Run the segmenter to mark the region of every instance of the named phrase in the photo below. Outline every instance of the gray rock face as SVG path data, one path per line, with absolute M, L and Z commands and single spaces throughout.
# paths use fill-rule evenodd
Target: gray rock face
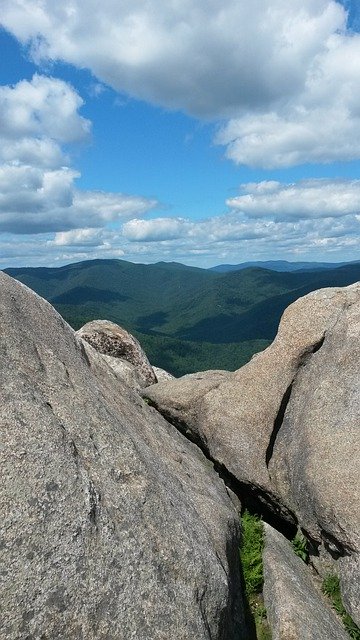
M 264 576 L 264 599 L 271 628 L 273 640 L 348 640 L 348 636 L 343 627 L 341 622 L 314 583 L 308 568 L 301 559 L 296 556 L 289 542 L 279 533 L 265 523 Z
M 153 366 L 153 369 L 158 383 L 159 382 L 167 382 L 167 381 L 175 379 L 175 376 L 163 369 L 158 367 Z
M 270 347 L 256 356 L 243 368 L 206 388 L 203 381 L 179 379 L 165 385 L 156 385 L 144 391 L 144 395 L 171 421 L 190 431 L 210 453 L 211 457 L 222 465 L 237 479 L 252 491 L 258 491 L 258 497 L 283 518 L 296 521 L 320 547 L 320 556 L 339 559 L 337 568 L 340 573 L 344 602 L 355 621 L 360 625 L 360 486 L 360 282 L 345 288 L 327 289 L 314 292 L 294 303 L 284 313 L 276 339 Z
M 340 556 L 339 567 L 344 594 L 352 617 L 360 624 L 360 573 L 359 569 L 360 531 L 360 284 L 346 289 L 347 304 L 332 327 L 328 328 L 322 347 L 298 373 L 295 379 L 282 424 L 276 439 L 269 469 L 273 483 L 290 509 L 295 512 L 301 525 L 316 542 L 323 544 L 334 557 Z
M 117 324 L 104 320 L 96 320 L 88 323 L 81 328 L 76 334 L 86 341 L 93 347 L 102 354 L 127 361 L 135 367 L 138 376 L 142 382 L 141 386 L 145 386 L 153 384 L 157 382 L 156 376 L 145 353 L 137 339 L 124 329 Z
M 206 389 L 202 380 L 197 381 L 195 375 L 185 383 L 182 378 L 165 385 L 159 384 L 145 391 L 144 395 L 163 413 L 171 420 L 184 423 L 195 436 L 201 438 L 210 452 L 211 457 L 222 465 L 241 482 L 250 485 L 261 493 L 263 499 L 268 500 L 270 507 L 281 512 L 283 516 L 291 520 L 291 513 L 284 509 L 280 497 L 275 491 L 268 472 L 268 465 L 272 452 L 272 438 L 292 384 L 298 372 L 321 343 L 327 330 L 333 325 L 347 304 L 352 287 L 341 289 L 327 289 L 312 293 L 291 305 L 284 313 L 277 337 L 269 348 L 257 355 L 246 365 L 233 374 L 228 374 Z
M 87 354 L 93 361 L 95 360 L 104 362 L 111 368 L 118 378 L 127 384 L 131 388 L 138 391 L 148 385 L 148 381 L 146 381 L 137 368 L 129 362 L 121 358 L 118 358 L 102 354 L 94 349 L 90 344 L 78 336 L 79 340 L 81 340 Z
M 232 373 L 220 370 L 211 370 L 185 375 L 180 378 L 168 381 L 164 384 L 160 382 L 150 388 L 143 390 L 141 395 L 149 400 L 166 417 L 172 422 L 185 430 L 197 440 L 202 440 L 206 444 L 206 437 L 204 433 L 200 428 L 198 414 L 198 405 L 206 394 L 212 389 L 217 387 L 225 381 L 232 378 Z
M 1 636 L 4 640 L 59 639 L 180 640 L 236 640 L 249 637 L 243 621 L 238 561 L 238 518 L 224 485 L 199 451 L 116 377 L 105 362 L 86 351 L 71 329 L 46 302 L 19 283 L 0 272 L 0 506 L 0 559 Z

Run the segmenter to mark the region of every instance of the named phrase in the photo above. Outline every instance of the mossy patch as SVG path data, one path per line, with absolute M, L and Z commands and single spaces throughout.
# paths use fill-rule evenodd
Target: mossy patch
M 360 640 L 360 630 L 347 612 L 342 602 L 339 578 L 335 574 L 330 574 L 323 579 L 322 588 L 323 593 L 329 598 L 334 609 L 342 619 L 345 628 L 350 637 L 354 640 Z
M 266 610 L 264 604 L 262 595 L 263 585 L 263 559 L 262 557 L 264 545 L 264 530 L 262 520 L 257 516 L 245 511 L 242 516 L 241 520 L 242 526 L 242 543 L 240 549 L 240 555 L 245 583 L 246 593 L 251 611 L 254 617 L 257 635 L 258 640 L 271 640 L 271 632 L 267 621 Z
M 295 554 L 299 557 L 307 564 L 309 560 L 309 554 L 308 541 L 302 533 L 298 533 L 292 541 L 292 544 Z

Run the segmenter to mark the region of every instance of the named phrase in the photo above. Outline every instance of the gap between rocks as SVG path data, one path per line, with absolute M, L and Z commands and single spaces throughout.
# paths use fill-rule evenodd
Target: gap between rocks
M 298 528 L 298 521 L 296 515 L 279 502 L 276 496 L 264 490 L 257 485 L 239 481 L 227 468 L 224 464 L 213 458 L 205 442 L 198 436 L 189 430 L 186 424 L 170 415 L 164 410 L 159 408 L 154 402 L 148 401 L 150 406 L 157 411 L 184 436 L 201 450 L 203 454 L 212 464 L 216 472 L 225 484 L 237 497 L 240 501 L 242 510 L 246 509 L 251 513 L 259 516 L 288 539 L 292 540 L 296 535 Z M 299 369 L 307 365 L 311 357 L 322 348 L 327 333 L 325 331 L 320 340 L 316 343 L 300 357 L 297 371 L 286 390 L 282 399 L 276 416 L 266 452 L 266 466 L 268 467 L 271 460 L 278 435 L 283 423 L 287 407 L 290 401 L 293 388 Z
M 297 533 L 297 521 L 295 515 L 288 511 L 284 511 L 282 505 L 278 503 L 275 496 L 272 497 L 258 486 L 239 481 L 224 465 L 212 457 L 205 443 L 198 437 L 194 434 L 190 432 L 186 424 L 181 421 L 176 420 L 165 411 L 161 410 L 150 400 L 149 405 L 158 412 L 183 435 L 200 449 L 203 454 L 212 464 L 214 469 L 225 485 L 240 501 L 242 510 L 246 509 L 251 513 L 259 515 L 269 524 L 280 532 L 291 541 Z
M 274 421 L 274 425 L 266 452 L 266 465 L 268 469 L 272 457 L 277 437 L 282 426 L 284 419 L 287 407 L 290 401 L 293 388 L 299 369 L 307 365 L 312 356 L 321 349 L 325 340 L 326 333 L 325 331 L 322 337 L 317 343 L 315 343 L 311 349 L 306 351 L 300 358 L 298 368 L 295 375 L 286 390 L 283 397 L 277 414 Z

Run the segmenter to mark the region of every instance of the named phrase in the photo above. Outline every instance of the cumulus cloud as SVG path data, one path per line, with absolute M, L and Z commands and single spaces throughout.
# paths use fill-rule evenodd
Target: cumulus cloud
M 246 184 L 241 187 L 245 194 L 227 200 L 227 204 L 230 208 L 242 211 L 248 218 L 259 218 L 270 217 L 276 220 L 291 220 L 311 218 L 316 219 L 342 217 L 350 214 L 355 215 L 360 213 L 360 180 L 336 180 L 312 179 L 293 184 L 283 184 L 273 181 L 269 181 L 252 184 Z
M 82 191 L 75 188 L 74 181 L 78 176 L 77 172 L 65 167 L 55 170 L 45 170 L 25 165 L 2 165 L 0 169 L 0 231 L 16 233 L 41 233 L 67 230 L 83 227 L 101 227 L 110 222 L 117 222 L 143 214 L 157 206 L 157 201 L 148 199 L 142 197 L 96 191 Z
M 67 83 L 59 79 L 42 76 L 35 74 L 31 81 L 25 80 L 20 81 L 14 86 L 0 86 L 0 136 L 11 139 L 26 138 L 30 136 L 37 136 L 50 138 L 62 143 L 67 143 L 77 141 L 86 137 L 90 130 L 90 121 L 79 115 L 78 110 L 82 105 L 83 101 L 76 91 Z
M 237 248 L 246 246 L 251 257 L 251 251 L 256 255 L 260 247 L 266 248 L 269 255 L 282 250 L 310 251 L 321 246 L 333 247 L 334 251 L 344 247 L 357 246 L 360 229 L 360 180 L 332 180 L 314 179 L 286 185 L 276 181 L 265 181 L 241 185 L 243 194 L 227 200 L 228 214 L 198 221 L 181 218 L 162 217 L 149 220 L 134 219 L 123 224 L 122 236 L 132 244 L 145 246 L 150 244 L 156 247 L 156 251 L 171 246 L 175 252 L 181 250 L 209 252 L 214 255 L 226 246 L 235 254 Z M 146 247 L 145 252 L 152 250 Z
M 61 232 L 56 232 L 54 240 L 49 241 L 49 245 L 62 246 L 98 246 L 103 244 L 104 229 L 88 228 L 82 228 L 80 229 L 73 229 L 69 231 Z
M 192 228 L 192 223 L 181 218 L 157 218 L 151 220 L 133 219 L 123 225 L 123 233 L 124 237 L 131 241 L 137 241 L 150 242 L 157 241 L 172 240 L 180 238 L 186 234 L 188 230 Z
M 227 147 L 226 153 L 227 157 L 239 164 L 269 168 L 285 167 L 309 162 L 316 163 L 326 163 L 338 160 L 352 160 L 360 157 L 360 91 L 358 81 L 360 70 L 360 35 L 351 37 L 337 34 L 328 39 L 326 51 L 315 58 L 308 72 L 304 88 L 301 92 L 285 102 L 263 113 L 247 113 L 226 123 L 217 133 L 216 142 Z
M 85 4 L 79 0 L 65 0 L 60 4 L 47 0 L 2 0 L 2 24 L 24 42 L 31 42 L 34 56 L 38 58 L 63 59 L 79 66 L 87 66 L 101 79 L 121 91 L 174 108 L 187 108 L 191 113 L 217 115 L 242 106 L 257 106 L 291 93 L 303 84 L 307 68 L 314 55 L 322 49 L 324 39 L 335 30 L 344 26 L 345 12 L 336 2 L 325 0 L 293 0 L 290 4 L 281 0 L 241 2 L 237 0 L 196 0 L 169 3 L 165 0 L 139 0 L 135 3 L 129 0 L 119 3 L 107 0 L 100 4 L 94 0 L 90 0 Z
M 63 151 L 63 145 L 86 139 L 90 131 L 90 122 L 79 114 L 83 101 L 74 89 L 62 80 L 35 75 L 31 81 L 24 80 L 13 86 L 0 86 L 0 164 L 0 224 L 0 231 L 19 234 L 63 231 L 83 227 L 100 227 L 106 224 L 143 214 L 157 205 L 157 201 L 136 196 L 96 191 L 82 191 L 76 188 L 76 180 L 80 174 L 68 166 L 69 158 Z
M 275 255 L 289 260 L 303 259 L 318 260 L 323 258 L 322 253 L 325 249 L 331 261 L 351 259 L 355 248 L 359 246 L 360 218 L 360 181 L 340 181 L 310 180 L 295 184 L 287 185 L 272 181 L 243 185 L 244 195 L 228 200 L 229 212 L 224 215 L 197 221 L 183 218 L 157 218 L 150 220 L 130 220 L 123 225 L 123 232 L 114 241 L 114 245 L 120 245 L 125 252 L 125 258 L 148 261 L 167 259 L 202 265 L 225 261 L 238 262 L 251 259 L 268 259 L 269 255 Z M 290 202 L 294 203 L 291 209 Z
M 64 60 L 80 67 L 87 67 L 103 82 L 122 92 L 173 109 L 182 109 L 195 116 L 229 120 L 219 128 L 215 142 L 225 146 L 227 156 L 237 163 L 268 168 L 289 166 L 306 162 L 328 162 L 334 160 L 348 160 L 360 157 L 360 91 L 358 82 L 360 67 L 360 35 L 347 29 L 347 11 L 338 0 L 243 0 L 186 0 L 170 3 L 165 0 L 126 0 L 120 3 L 106 0 L 100 4 L 95 0 L 64 0 L 61 4 L 46 0 L 2 0 L 2 24 L 24 43 L 29 43 L 35 60 Z
M 1 266 L 9 266 L 13 263 L 54 265 L 96 258 L 121 258 L 137 262 L 155 262 L 161 260 L 178 261 L 201 266 L 208 266 L 222 262 L 239 262 L 247 260 L 266 260 L 275 255 L 279 258 L 291 260 L 323 260 L 324 249 L 329 261 L 351 260 L 359 243 L 360 214 L 348 214 L 341 217 L 304 218 L 293 221 L 264 218 L 249 218 L 240 211 L 234 209 L 224 215 L 197 221 L 188 219 L 164 218 L 149 220 L 136 219 L 124 223 L 123 229 L 99 228 L 80 228 L 56 233 L 54 238 L 46 234 L 39 235 L 36 243 L 33 236 L 19 236 L 19 242 L 0 242 Z
M 85 140 L 89 135 L 91 127 L 90 121 L 82 117 L 78 111 L 84 102 L 74 89 L 67 83 L 58 79 L 35 74 L 32 80 L 23 80 L 12 86 L 0 86 L 0 161 L 17 165 L 26 165 L 50 169 L 55 169 L 67 164 L 69 160 L 67 155 L 63 151 L 61 145 Z

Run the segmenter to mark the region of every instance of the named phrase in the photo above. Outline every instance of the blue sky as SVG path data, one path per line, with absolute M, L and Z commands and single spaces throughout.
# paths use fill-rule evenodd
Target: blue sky
M 256 259 L 318 260 L 335 261 L 359 259 L 360 185 L 360 11 L 357 3 L 328 0 L 242 0 L 125 1 L 65 0 L 60 5 L 54 0 L 0 0 L 0 149 L 0 266 L 57 265 L 93 258 L 119 258 L 141 262 L 172 260 L 202 266 Z

